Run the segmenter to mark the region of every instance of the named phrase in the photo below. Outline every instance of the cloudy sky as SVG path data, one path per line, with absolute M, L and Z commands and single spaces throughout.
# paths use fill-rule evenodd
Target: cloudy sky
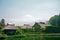
M 56 15 L 60 13 L 60 5 L 59 7 L 60 3 L 60 0 L 0 0 L 0 19 L 4 18 L 6 21 L 6 22 L 11 23 L 15 23 L 16 25 L 20 25 L 26 23 L 32 23 L 36 21 L 44 21 L 49 20 L 50 17 L 54 15 Z

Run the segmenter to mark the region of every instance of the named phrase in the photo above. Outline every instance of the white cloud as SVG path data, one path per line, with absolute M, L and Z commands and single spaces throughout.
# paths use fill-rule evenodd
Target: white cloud
M 31 22 L 35 21 L 36 18 L 34 16 L 30 15 L 25 15 L 20 18 L 11 18 L 10 21 L 21 22 Z
M 25 15 L 20 18 L 11 18 L 7 19 L 7 17 L 6 20 L 8 20 L 9 23 L 13 23 L 17 25 L 20 25 L 26 23 L 31 24 L 29 23 L 34 23 L 36 20 L 37 22 L 40 21 L 40 18 L 37 18 L 31 15 L 27 14 L 28 15 Z
M 22 21 L 27 22 L 31 22 L 35 21 L 35 17 L 31 15 L 27 14 L 29 15 L 25 15 L 22 17 Z

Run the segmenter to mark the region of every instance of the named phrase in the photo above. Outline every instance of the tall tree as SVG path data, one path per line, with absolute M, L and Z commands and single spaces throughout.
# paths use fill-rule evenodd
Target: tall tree
M 60 15 L 59 13 L 58 20 L 58 26 L 60 26 Z
M 57 26 L 58 24 L 58 17 L 60 16 L 56 15 L 52 17 L 51 17 L 49 21 L 50 24 L 54 26 Z
M 5 19 L 1 19 L 1 26 L 5 26 Z
M 49 23 L 54 26 L 59 26 L 60 28 L 60 14 L 58 15 L 56 15 L 50 18 Z

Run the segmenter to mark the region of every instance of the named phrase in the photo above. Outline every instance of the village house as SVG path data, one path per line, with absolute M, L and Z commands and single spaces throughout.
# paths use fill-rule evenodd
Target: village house
M 7 25 L 2 29 L 4 34 L 12 35 L 15 34 L 17 29 L 19 29 L 14 25 L 16 24 L 9 24 Z
M 41 29 L 44 29 L 48 26 L 52 26 L 50 24 L 43 22 L 37 22 L 41 27 Z M 30 24 L 25 24 L 20 28 L 25 29 L 32 29 L 33 28 L 34 30 L 33 26 L 30 26 Z
M 50 25 L 44 22 L 40 22 L 38 23 L 41 27 L 41 29 L 44 28 L 46 28 L 46 26 L 50 26 Z
M 25 29 L 32 29 L 32 25 L 31 27 L 30 24 L 25 24 L 20 28 Z
M 40 24 L 41 29 L 40 27 L 41 30 L 46 30 L 44 29 L 48 26 L 52 26 L 50 24 L 43 22 L 36 22 L 39 26 Z M 34 31 L 34 26 L 33 29 Z

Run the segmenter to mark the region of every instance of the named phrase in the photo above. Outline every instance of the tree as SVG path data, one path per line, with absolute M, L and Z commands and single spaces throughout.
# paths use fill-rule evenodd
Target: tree
M 60 14 L 58 15 L 56 15 L 50 18 L 49 23 L 54 26 L 60 26 Z
M 16 33 L 18 35 L 22 35 L 23 37 L 24 33 L 24 32 L 19 25 L 18 27 L 17 25 L 18 29 Z
M 5 26 L 5 19 L 1 19 L 1 26 Z
M 58 26 L 60 26 L 60 13 L 58 16 Z
M 48 26 L 46 26 L 45 32 L 48 33 L 60 33 L 60 27 Z
M 41 27 L 36 21 L 34 25 L 33 26 L 33 27 L 35 31 L 36 32 L 40 32 Z
M 49 23 L 53 26 L 57 26 L 58 24 L 58 15 L 54 15 L 56 16 L 51 17 L 49 21 Z
M 50 26 L 46 27 L 45 32 L 52 33 L 58 33 L 59 32 L 60 34 L 60 14 L 58 15 L 56 15 L 50 18 L 49 23 L 53 26 Z

